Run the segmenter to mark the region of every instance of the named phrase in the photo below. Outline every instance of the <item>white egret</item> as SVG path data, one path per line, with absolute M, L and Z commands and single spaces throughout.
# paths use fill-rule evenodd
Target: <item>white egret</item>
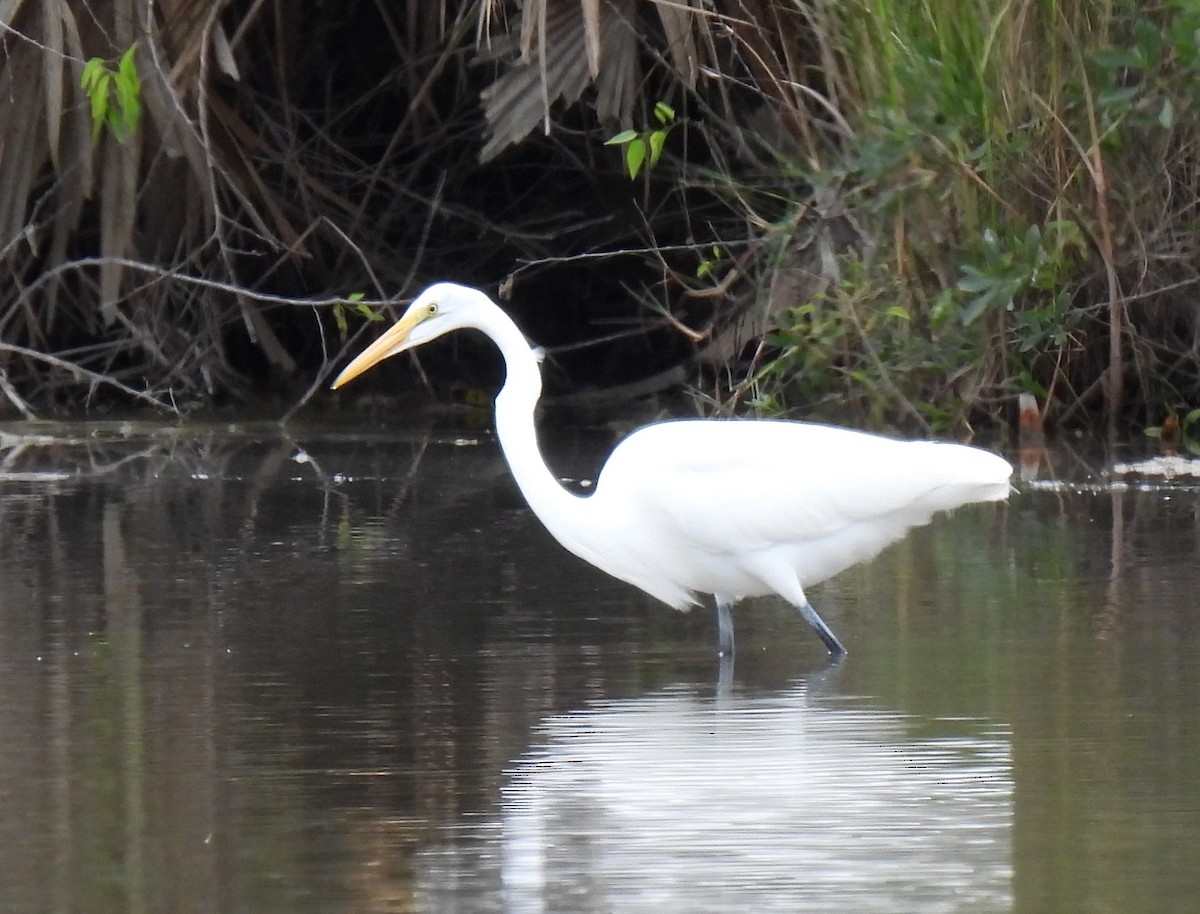
M 991 452 L 958 444 L 895 440 L 831 426 L 779 420 L 700 419 L 665 421 L 643 427 L 621 441 L 602 468 L 592 494 L 580 497 L 565 489 L 546 466 L 539 449 L 533 414 L 543 388 L 538 357 L 512 319 L 481 291 L 450 283 L 437 283 L 418 295 L 401 318 L 342 371 L 332 385 L 339 387 L 381 361 L 458 329 L 475 328 L 489 337 L 502 352 L 507 376 L 494 404 L 498 440 L 517 484 L 534 513 L 563 547 L 602 570 L 681 610 L 697 604 L 701 594 L 713 594 L 717 606 L 720 655 L 732 656 L 734 644 L 731 607 L 740 598 L 777 593 L 796 607 L 836 658 L 846 649 L 809 603 L 804 589 L 874 555 L 914 526 L 927 523 L 934 513 L 972 502 L 1006 499 L 1012 466 Z

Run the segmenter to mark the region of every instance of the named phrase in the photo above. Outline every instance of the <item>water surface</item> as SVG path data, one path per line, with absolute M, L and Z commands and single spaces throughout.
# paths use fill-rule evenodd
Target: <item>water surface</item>
M 1099 462 L 1060 454 L 1005 505 L 961 509 L 809 594 L 852 653 L 832 669 L 818 640 L 789 607 L 765 598 L 737 609 L 738 663 L 721 679 L 710 610 L 680 615 L 563 553 L 524 507 L 486 430 L 366 431 L 90 426 L 69 430 L 15 424 L 0 435 L 0 912 L 25 912 L 790 911 L 1186 911 L 1200 895 L 1200 636 L 1200 510 L 1197 480 L 1129 477 L 1114 489 Z M 568 480 L 590 479 L 614 439 L 608 431 L 564 428 L 545 444 L 552 463 Z

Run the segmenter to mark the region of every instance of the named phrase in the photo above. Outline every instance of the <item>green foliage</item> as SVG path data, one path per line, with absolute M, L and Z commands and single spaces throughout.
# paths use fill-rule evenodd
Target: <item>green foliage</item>
M 1080 6 L 1053 1 L 1016 8 L 999 0 L 925 0 L 917 5 L 883 0 L 849 0 L 820 8 L 817 30 L 837 49 L 835 68 L 824 73 L 847 123 L 843 144 L 807 160 L 793 191 L 795 217 L 747 220 L 771 233 L 805 225 L 806 209 L 844 212 L 851 237 L 838 251 L 837 270 L 820 269 L 831 282 L 820 296 L 785 312 L 771 357 L 753 377 L 754 404 L 771 410 L 856 408 L 867 421 L 901 421 L 917 412 L 932 426 L 997 414 L 1016 389 L 1069 401 L 1109 370 L 1110 297 L 1135 294 L 1122 335 L 1126 364 L 1114 368 L 1141 386 L 1141 403 L 1187 401 L 1200 367 L 1189 323 L 1174 323 L 1191 290 L 1200 277 L 1193 197 L 1177 189 L 1194 185 L 1200 69 L 1200 3 L 1175 0 L 1154 7 L 1118 0 Z M 814 270 L 813 259 L 776 265 L 768 253 L 757 265 L 767 284 L 779 269 Z M 752 197 L 744 186 L 732 194 L 740 203 Z
M 353 314 L 369 322 L 376 322 L 384 319 L 384 315 L 363 302 L 364 293 L 356 292 L 348 295 L 345 301 L 334 304 L 332 310 L 334 319 L 341 341 L 345 342 L 348 338 L 349 316 Z
M 717 245 L 712 245 L 710 256 L 703 258 L 696 268 L 695 274 L 697 279 L 703 279 L 710 276 L 713 272 L 723 260 L 724 256 L 722 249 Z
M 980 246 L 973 259 L 962 264 L 962 276 L 956 288 L 971 297 L 961 307 L 960 317 L 964 326 L 972 323 L 988 310 L 997 308 L 1010 312 L 1028 292 L 1043 293 L 1037 297 L 1038 302 L 1055 301 L 1055 312 L 1064 312 L 1066 303 L 1065 289 L 1061 284 L 1075 265 L 1075 255 L 1086 255 L 1086 245 L 1079 226 L 1069 221 L 1048 223 L 1044 231 L 1037 225 L 1030 225 L 1021 235 L 1013 234 L 1004 242 L 993 228 L 984 229 Z M 1043 339 L 1021 339 L 1024 349 L 1042 344 Z
M 1124 37 L 1113 44 L 1092 49 L 1089 55 L 1089 72 L 1096 85 L 1096 107 L 1102 117 L 1108 140 L 1119 145 L 1127 139 L 1113 129 L 1125 120 L 1132 129 L 1170 129 L 1177 125 L 1180 114 L 1188 109 L 1200 85 L 1200 4 L 1180 0 L 1151 15 L 1149 10 L 1139 10 L 1126 25 Z
M 649 169 L 657 164 L 660 158 L 668 135 L 677 124 L 675 110 L 665 102 L 659 101 L 654 105 L 653 116 L 660 126 L 646 131 L 625 130 L 608 139 L 604 145 L 620 145 L 625 147 L 625 161 L 626 169 L 631 179 L 635 179 L 645 164 Z
M 89 97 L 92 117 L 92 136 L 93 142 L 99 139 L 102 130 L 106 125 L 114 137 L 122 143 L 128 140 L 137 129 L 141 117 L 140 84 L 134 59 L 137 46 L 135 41 L 121 57 L 114 70 L 105 61 L 96 57 L 90 58 L 84 66 L 80 86 Z
M 905 278 L 883 264 L 870 267 L 850 254 L 839 260 L 840 280 L 815 298 L 788 310 L 770 341 L 777 353 L 757 374 L 752 405 L 763 412 L 778 412 L 790 404 L 803 403 L 806 414 L 838 421 L 856 421 L 876 426 L 898 422 L 911 424 L 915 413 L 921 421 L 936 427 L 952 424 L 956 417 L 938 405 L 949 398 L 947 389 L 972 357 L 966 342 L 969 333 L 960 322 L 949 322 L 940 330 L 914 316 Z
M 977 412 L 990 410 L 983 398 L 997 398 L 997 388 L 1030 390 L 1044 397 L 1047 390 L 1035 371 L 1045 353 L 1073 347 L 1085 312 L 1072 306 L 1073 288 L 1069 282 L 1088 252 L 1086 241 L 1076 223 L 1064 220 L 1017 229 L 985 230 L 979 240 L 962 251 L 956 281 L 940 282 L 911 268 L 896 256 L 867 261 L 851 250 L 837 258 L 836 281 L 819 294 L 786 310 L 776 321 L 777 330 L 769 340 L 773 353 L 753 377 L 751 405 L 763 412 L 780 412 L 801 403 L 806 414 L 847 422 L 848 415 L 870 425 L 897 424 L 946 430 L 968 421 Z

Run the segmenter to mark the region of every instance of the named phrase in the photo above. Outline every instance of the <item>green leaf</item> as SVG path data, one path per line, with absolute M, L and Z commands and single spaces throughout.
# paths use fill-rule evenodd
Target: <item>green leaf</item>
M 696 278 L 703 278 L 709 275 L 713 269 L 723 258 L 723 253 L 720 247 L 715 244 L 711 246 L 711 257 L 701 261 L 697 268 L 696 273 Z
M 376 311 L 366 304 L 359 304 L 355 309 L 356 313 L 368 321 L 373 322 L 380 321 L 384 319 L 382 314 Z
M 675 119 L 675 111 L 672 106 L 664 102 L 660 101 L 655 104 L 653 111 L 655 117 L 664 127 Z
M 81 78 L 80 85 L 89 95 L 94 94 L 93 90 L 98 79 L 105 72 L 103 63 L 100 58 L 94 57 L 87 61 L 84 67 Z
M 140 101 L 140 82 L 134 60 L 134 55 L 137 45 L 135 41 L 121 58 L 115 80 L 117 98 L 127 132 L 131 133 L 136 129 L 140 119 L 141 108 Z
M 622 145 L 631 142 L 640 135 L 634 130 L 624 130 L 605 141 L 604 145 Z
M 636 178 L 645 160 L 646 154 L 646 143 L 639 137 L 628 144 L 626 152 L 626 160 L 627 170 L 632 180 Z
M 1137 69 L 1141 67 L 1144 62 L 1133 50 L 1122 48 L 1106 48 L 1095 51 L 1092 55 L 1093 61 L 1102 68 L 1110 70 Z
M 648 139 L 649 143 L 650 155 L 649 163 L 652 167 L 657 163 L 661 155 L 667 134 L 661 130 L 657 130 L 650 133 Z
M 1118 87 L 1103 91 L 1097 95 L 1097 107 L 1104 111 L 1123 111 L 1129 108 L 1136 99 L 1140 91 L 1137 87 Z
M 136 81 L 132 84 L 119 76 L 115 80 L 116 95 L 119 107 L 126 119 L 136 125 L 141 110 L 139 94 L 139 88 Z
M 92 114 L 92 140 L 97 142 L 105 124 L 119 141 L 124 141 L 136 130 L 141 114 L 140 83 L 134 58 L 137 46 L 136 41 L 121 57 L 115 70 L 110 69 L 102 59 L 94 57 L 85 63 L 81 76 L 80 84 L 88 96 Z
M 1140 18 L 1135 22 L 1134 31 L 1134 38 L 1136 43 L 1137 55 L 1143 66 L 1149 67 L 1159 63 L 1162 45 L 1162 32 L 1157 24 L 1146 18 Z
M 952 289 L 944 288 L 935 298 L 930 309 L 930 317 L 932 324 L 936 327 L 945 323 L 951 316 L 955 307 L 956 297 Z
M 346 296 L 346 301 L 352 303 L 361 302 L 366 295 L 362 292 L 353 292 Z
M 988 275 L 969 265 L 963 265 L 963 275 L 955 286 L 961 291 L 971 293 L 982 292 L 993 287 L 996 281 L 994 277 Z
M 92 142 L 98 140 L 104 124 L 108 118 L 108 109 L 109 93 L 112 77 L 107 71 L 102 70 L 95 79 L 90 95 L 92 122 Z
M 1023 368 L 1018 372 L 1017 383 L 1018 389 L 1032 393 L 1040 399 L 1046 399 L 1048 394 L 1044 386 L 1037 381 L 1032 375 L 1027 368 Z
M 137 46 L 137 42 L 134 42 L 121 57 L 118 66 L 118 75 L 126 81 L 129 82 L 136 88 L 138 84 L 138 77 L 134 60 L 134 56 Z
M 964 310 L 962 314 L 961 319 L 963 326 L 968 326 L 981 316 L 993 302 L 996 297 L 996 290 L 993 289 L 978 296 L 971 301 Z
M 110 131 L 119 142 L 123 143 L 130 138 L 136 129 L 137 121 L 136 117 L 132 118 L 122 109 L 109 108 L 107 121 Z
M 115 77 L 115 83 L 118 97 L 134 106 L 140 106 L 138 100 L 140 92 L 140 81 L 136 72 L 122 64 Z

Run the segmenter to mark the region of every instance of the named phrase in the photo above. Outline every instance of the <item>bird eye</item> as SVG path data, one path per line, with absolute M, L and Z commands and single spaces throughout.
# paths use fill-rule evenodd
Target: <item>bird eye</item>
M 428 304 L 426 311 L 429 316 L 435 315 L 438 311 L 438 304 L 436 302 Z

